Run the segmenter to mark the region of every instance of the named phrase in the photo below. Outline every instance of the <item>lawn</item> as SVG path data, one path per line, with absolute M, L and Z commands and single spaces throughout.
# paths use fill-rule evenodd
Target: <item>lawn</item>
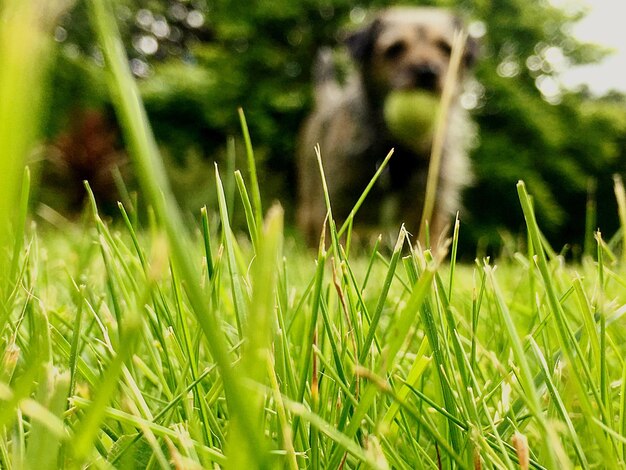
M 626 278 L 618 239 L 607 242 L 596 232 L 597 251 L 572 264 L 553 251 L 543 239 L 523 181 L 516 186 L 528 233 L 524 249 L 463 265 L 457 261 L 458 224 L 448 250 L 417 248 L 401 227 L 393 244 L 351 248 L 331 221 L 319 250 L 307 250 L 285 233 L 281 207 L 263 207 L 251 145 L 245 175 L 234 175 L 248 230 L 234 233 L 218 168 L 216 189 L 219 205 L 199 213 L 195 227 L 186 224 L 172 197 L 155 144 L 110 15 L 102 1 L 89 3 L 109 73 L 109 85 L 141 185 L 143 203 L 151 208 L 145 218 L 130 200 L 121 205 L 118 223 L 102 220 L 93 201 L 82 222 L 71 224 L 34 223 L 27 204 L 30 177 L 26 170 L 21 189 L 6 184 L 0 191 L 0 239 L 2 243 L 0 331 L 0 468 L 305 468 L 618 468 L 626 465 L 625 339 L 623 324 Z M 10 96 L 24 107 L 0 107 L 0 143 L 17 154 L 28 147 L 36 123 L 26 103 L 34 85 L 16 91 L 0 75 L 0 98 Z M 32 57 L 0 55 L 0 74 L 33 64 L 46 50 L 34 40 Z M 2 157 L 1 163 L 19 176 L 22 162 Z M 33 14 L 13 1 L 18 23 Z M 625 199 L 619 181 L 615 184 L 621 208 Z
M 378 247 L 348 255 L 340 244 L 318 252 L 302 249 L 295 240 L 283 237 L 280 208 L 271 208 L 255 236 L 227 231 L 227 214 L 212 219 L 203 211 L 181 264 L 158 222 L 139 224 L 122 208 L 125 223 L 106 224 L 94 208 L 81 225 L 28 227 L 15 272 L 16 286 L 2 315 L 2 349 L 0 462 L 4 468 L 72 468 L 86 463 L 106 468 L 207 468 L 221 464 L 233 468 L 277 467 L 300 468 L 482 468 L 561 468 L 623 465 L 626 421 L 624 397 L 624 275 L 611 247 L 600 240 L 599 264 L 589 257 L 574 265 L 545 248 L 464 264 L 412 247 L 402 229 L 394 250 Z M 541 246 L 532 213 L 527 211 L 531 246 Z M 528 201 L 520 183 L 521 199 Z

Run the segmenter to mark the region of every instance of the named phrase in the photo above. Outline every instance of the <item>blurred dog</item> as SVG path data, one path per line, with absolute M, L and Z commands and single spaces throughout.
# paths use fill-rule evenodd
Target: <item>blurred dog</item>
M 384 175 L 369 195 L 358 216 L 359 224 L 367 226 L 404 222 L 410 232 L 417 233 L 422 209 L 432 142 L 432 132 L 422 145 L 407 145 L 392 135 L 385 121 L 383 110 L 386 97 L 394 90 L 424 90 L 440 95 L 449 65 L 454 34 L 463 27 L 458 17 L 444 9 L 420 7 L 397 7 L 380 11 L 371 23 L 346 37 L 346 46 L 354 68 L 343 83 L 339 83 L 332 53 L 327 49 L 321 51 L 313 71 L 315 107 L 302 129 L 297 156 L 299 187 L 297 216 L 299 228 L 312 245 L 318 239 L 327 212 L 314 148 L 319 142 L 334 218 L 340 222 L 345 219 L 387 153 L 394 147 L 395 151 Z M 430 226 L 432 239 L 443 232 L 452 214 L 458 210 L 461 189 L 472 180 L 467 150 L 471 126 L 466 111 L 460 106 L 458 90 L 449 111 L 435 207 Z M 466 71 L 476 59 L 477 44 L 471 38 L 467 41 L 458 82 L 462 81 Z

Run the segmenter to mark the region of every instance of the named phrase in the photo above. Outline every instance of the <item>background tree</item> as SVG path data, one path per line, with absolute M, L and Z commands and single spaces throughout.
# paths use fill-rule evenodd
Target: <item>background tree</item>
M 310 66 L 320 45 L 339 45 L 343 32 L 366 22 L 368 10 L 383 6 L 388 2 L 366 0 L 358 3 L 344 0 L 283 0 L 242 2 L 234 0 L 157 0 L 148 2 L 118 1 L 118 18 L 155 132 L 166 150 L 174 184 L 189 209 L 211 199 L 212 161 L 225 161 L 227 136 L 240 134 L 236 107 L 244 107 L 259 160 L 267 197 L 279 197 L 290 212 L 294 198 L 294 153 L 298 128 L 310 105 Z M 518 179 L 524 179 L 532 192 L 543 229 L 556 245 L 583 243 L 587 188 L 598 187 L 597 223 L 608 233 L 618 227 L 610 174 L 623 171 L 626 154 L 626 106 L 620 94 L 597 100 L 584 91 L 574 93 L 561 90 L 557 76 L 568 65 L 597 61 L 604 51 L 578 42 L 570 35 L 570 26 L 584 13 L 572 7 L 557 8 L 547 1 L 501 0 L 406 2 L 455 8 L 470 20 L 470 33 L 481 37 L 483 54 L 464 100 L 480 127 L 473 153 L 477 183 L 466 194 L 463 235 L 465 244 L 498 247 L 504 233 L 517 233 L 522 220 L 514 187 Z M 55 111 L 48 130 L 53 135 L 75 117 L 75 106 L 108 108 L 107 98 L 102 92 L 98 51 L 94 48 L 80 3 L 57 30 L 57 39 L 64 42 L 54 88 Z

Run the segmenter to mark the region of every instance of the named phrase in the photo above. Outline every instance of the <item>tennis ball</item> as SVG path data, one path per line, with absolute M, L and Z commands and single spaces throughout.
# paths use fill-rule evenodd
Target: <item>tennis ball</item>
M 384 120 L 391 134 L 401 142 L 410 146 L 422 146 L 426 140 L 431 139 L 434 132 L 440 105 L 440 98 L 436 93 L 420 90 L 396 90 L 389 93 L 384 102 L 383 114 Z

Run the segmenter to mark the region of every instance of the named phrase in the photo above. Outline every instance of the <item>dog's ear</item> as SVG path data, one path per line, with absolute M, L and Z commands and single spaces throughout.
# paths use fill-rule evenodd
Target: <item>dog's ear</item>
M 463 57 L 463 62 L 466 68 L 472 68 L 476 62 L 478 58 L 480 46 L 477 38 L 468 35 L 466 40 L 465 49 Z M 454 16 L 454 25 L 457 30 L 465 30 L 465 23 L 460 16 Z
M 477 60 L 479 55 L 480 45 L 478 39 L 472 36 L 468 36 L 466 42 L 463 60 L 466 68 L 472 68 L 475 64 Z
M 373 47 L 381 27 L 381 21 L 377 19 L 373 21 L 373 22 L 359 30 L 348 34 L 345 39 L 344 42 L 352 58 L 359 63 L 363 63 L 372 54 Z

